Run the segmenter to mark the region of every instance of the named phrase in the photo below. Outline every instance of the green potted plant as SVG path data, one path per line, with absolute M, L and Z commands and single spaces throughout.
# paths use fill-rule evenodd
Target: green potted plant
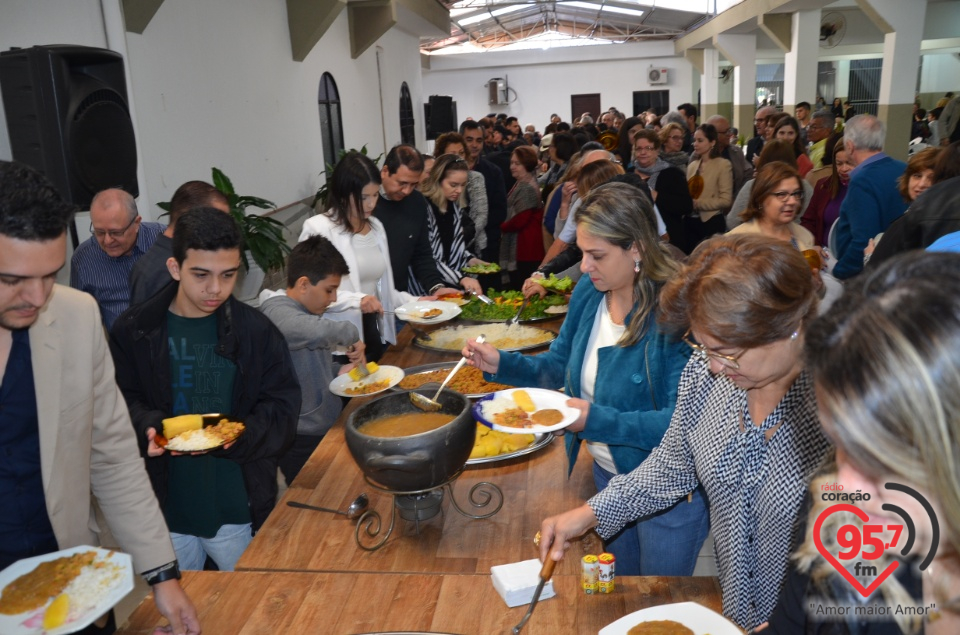
M 271 217 L 245 213 L 248 206 L 263 209 L 276 209 L 273 202 L 258 197 L 237 195 L 230 179 L 220 169 L 213 167 L 212 171 L 213 185 L 227 197 L 231 214 L 241 228 L 246 251 L 242 255 L 242 262 L 247 271 L 250 267 L 247 252 L 264 272 L 276 271 L 284 266 L 286 256 L 291 251 L 283 235 L 284 225 Z

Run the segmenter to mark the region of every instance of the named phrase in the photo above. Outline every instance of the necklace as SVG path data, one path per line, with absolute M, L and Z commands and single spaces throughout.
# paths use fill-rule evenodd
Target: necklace
M 623 319 L 618 320 L 614 315 L 612 304 L 612 291 L 605 292 L 606 305 L 609 317 L 614 324 L 622 326 L 623 324 Z

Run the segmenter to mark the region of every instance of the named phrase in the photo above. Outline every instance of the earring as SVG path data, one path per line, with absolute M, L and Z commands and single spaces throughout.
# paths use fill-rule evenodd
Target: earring
M 793 341 L 797 339 L 799 334 L 798 331 L 794 331 L 790 337 L 790 340 Z
M 640 261 L 639 259 L 635 259 L 634 264 L 634 272 L 639 274 L 640 270 Z

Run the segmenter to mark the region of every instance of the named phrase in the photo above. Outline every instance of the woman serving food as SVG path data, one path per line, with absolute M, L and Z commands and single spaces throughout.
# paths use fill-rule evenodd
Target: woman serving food
M 672 331 L 682 334 L 695 354 L 681 374 L 676 410 L 661 443 L 635 471 L 614 477 L 606 488 L 581 507 L 542 521 L 541 558 L 561 559 L 571 540 L 594 527 L 603 538 L 614 535 L 625 525 L 670 507 L 700 484 L 708 497 L 725 615 L 750 630 L 770 617 L 786 575 L 795 527 L 810 482 L 829 446 L 819 426 L 812 380 L 802 364 L 803 329 L 816 315 L 817 300 L 808 264 L 798 250 L 786 242 L 761 235 L 717 236 L 698 247 L 679 275 L 666 282 L 660 300 L 661 322 Z
M 580 268 L 586 275 L 575 288 L 566 320 L 548 352 L 535 356 L 501 352 L 490 345 L 468 340 L 463 352 L 471 364 L 486 372 L 485 379 L 507 384 L 551 388 L 564 385 L 571 406 L 581 411 L 578 419 L 567 429 L 566 444 L 571 470 L 583 441 L 594 460 L 594 478 L 600 491 L 615 474 L 625 474 L 641 463 L 658 444 L 672 416 L 680 374 L 690 354 L 683 343 L 661 331 L 654 318 L 659 290 L 678 271 L 678 265 L 659 243 L 651 203 L 638 189 L 624 183 L 611 183 L 594 188 L 576 212 L 577 243 L 584 253 Z M 708 530 L 704 499 L 694 484 L 684 495 L 694 491 L 692 499 L 665 506 L 660 513 L 606 535 L 606 547 L 617 557 L 617 571 L 622 575 L 692 575 L 698 553 Z

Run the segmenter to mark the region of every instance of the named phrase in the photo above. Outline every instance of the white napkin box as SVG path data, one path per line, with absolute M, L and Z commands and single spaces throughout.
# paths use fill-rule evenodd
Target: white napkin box
M 530 560 L 491 567 L 493 585 L 509 607 L 515 607 L 528 604 L 532 601 L 535 590 L 540 580 L 539 575 L 543 564 L 537 559 Z M 552 579 L 545 584 L 540 596 L 540 600 L 554 597 L 555 595 Z

